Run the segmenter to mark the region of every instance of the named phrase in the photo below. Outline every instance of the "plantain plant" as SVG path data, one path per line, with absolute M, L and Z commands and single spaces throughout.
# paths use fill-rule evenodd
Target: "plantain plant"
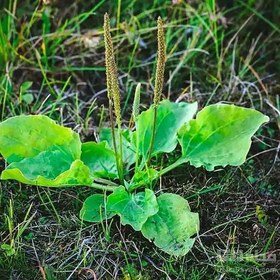
M 107 13 L 104 18 L 105 56 L 109 107 L 110 127 L 100 130 L 99 141 L 82 143 L 77 133 L 70 129 L 59 125 L 45 115 L 23 115 L 12 117 L 0 123 L 0 152 L 8 164 L 1 176 L 2 180 L 13 179 L 26 184 L 48 187 L 85 186 L 99 190 L 86 199 L 80 212 L 80 218 L 85 221 L 97 223 L 118 215 L 122 224 L 131 226 L 134 230 L 139 231 L 159 248 L 169 254 L 179 256 L 185 255 L 194 244 L 194 235 L 199 231 L 199 217 L 197 213 L 192 212 L 187 201 L 177 194 L 165 193 L 155 194 L 156 183 L 158 178 L 182 164 L 188 163 L 196 167 L 203 167 L 210 171 L 219 166 L 239 166 L 244 162 L 251 144 L 251 138 L 261 125 L 268 121 L 268 117 L 255 110 L 220 103 L 208 106 L 197 113 L 198 108 L 197 103 L 175 103 L 168 100 L 161 100 L 166 55 L 165 54 L 164 31 L 162 19 L 158 18 L 158 51 L 153 103 L 149 109 L 139 113 L 140 95 L 140 84 L 136 88 L 130 128 L 125 128 L 122 123 L 121 114 L 120 93 L 113 47 L 109 24 L 109 18 Z M 169 165 L 157 167 L 155 157 L 173 152 L 179 143 L 181 150 L 180 156 Z

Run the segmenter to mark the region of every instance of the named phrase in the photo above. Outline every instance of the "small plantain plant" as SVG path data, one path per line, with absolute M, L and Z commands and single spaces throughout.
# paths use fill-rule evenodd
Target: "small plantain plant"
M 245 160 L 251 144 L 251 138 L 261 125 L 268 121 L 268 117 L 257 111 L 232 105 L 218 104 L 208 106 L 197 113 L 197 103 L 175 103 L 168 100 L 160 100 L 163 84 L 165 61 L 165 44 L 162 19 L 158 18 L 158 51 L 153 103 L 151 107 L 139 114 L 140 92 L 140 85 L 136 87 L 131 124 L 132 129 L 123 127 L 121 118 L 120 95 L 108 15 L 106 13 L 104 20 L 105 54 L 108 97 L 111 127 L 101 129 L 98 142 L 81 143 L 79 135 L 69 128 L 58 125 L 48 117 L 41 115 L 21 115 L 7 119 L 0 124 L 0 152 L 8 164 L 1 176 L 2 180 L 13 179 L 26 184 L 48 187 L 85 186 L 94 188 L 102 192 L 92 194 L 86 199 L 80 212 L 80 219 L 89 222 L 100 222 L 118 215 L 122 224 L 131 226 L 134 230 L 139 231 L 159 248 L 169 254 L 179 256 L 185 255 L 194 244 L 194 235 L 199 231 L 199 215 L 192 212 L 187 201 L 181 196 L 171 193 L 155 194 L 153 189 L 158 178 L 182 164 L 189 163 L 196 167 L 204 167 L 211 172 L 216 166 L 240 166 Z M 179 142 L 181 154 L 171 165 L 156 167 L 155 157 L 173 152 Z

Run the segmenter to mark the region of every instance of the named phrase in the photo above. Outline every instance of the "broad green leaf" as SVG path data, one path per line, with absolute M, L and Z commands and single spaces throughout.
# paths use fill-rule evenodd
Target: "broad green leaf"
M 149 217 L 154 215 L 158 210 L 158 206 L 155 194 L 150 189 L 145 189 L 145 192 L 142 192 L 135 194 L 128 193 L 124 187 L 120 185 L 113 193 L 108 196 L 107 207 L 108 211 L 117 213 L 120 217 L 121 223 L 124 225 L 129 224 L 137 231 L 141 230 L 142 227 Z
M 37 116 L 17 116 L 0 123 L 0 152 L 10 164 L 1 174 L 1 179 L 14 179 L 23 183 L 44 186 L 53 186 L 90 185 L 92 181 L 90 174 L 89 168 L 80 161 L 81 147 L 81 143 L 78 134 L 69 129 L 56 124 L 56 123 L 47 117 L 39 115 Z
M 192 119 L 197 109 L 197 103 L 183 103 L 185 102 L 178 103 L 174 103 L 167 100 L 163 100 L 159 105 L 157 109 L 156 125 L 155 130 L 155 136 L 154 143 L 152 151 L 152 155 L 163 152 L 167 153 L 172 152 L 175 148 L 177 144 L 177 130 L 185 123 Z M 146 111 L 142 112 L 139 116 L 136 122 L 136 131 L 134 139 L 134 143 L 135 147 L 139 146 L 139 153 L 145 157 L 147 156 L 150 146 L 152 136 L 154 116 L 154 107 L 152 107 Z
M 69 128 L 62 127 L 49 118 L 43 115 L 29 116 L 22 115 L 10 118 L 0 124 L 0 153 L 9 163 L 21 161 L 22 159 L 35 156 L 42 152 L 52 148 L 55 146 L 58 150 L 62 147 L 67 147 L 67 153 L 71 156 L 73 160 L 80 158 L 81 148 L 81 143 L 78 134 L 74 132 Z
M 190 238 L 199 230 L 199 218 L 197 213 L 191 212 L 188 202 L 185 199 L 178 195 L 169 193 L 166 193 L 159 196 L 157 199 L 159 207 L 159 211 L 153 216 L 148 219 L 141 229 L 142 234 L 148 239 L 153 241 L 155 245 L 167 253 L 172 255 L 179 256 L 185 255 L 190 250 L 194 243 L 194 239 Z
M 13 179 L 26 184 L 42 186 L 53 187 L 71 186 L 80 185 L 86 185 L 90 186 L 92 182 L 90 175 L 90 171 L 88 167 L 80 160 L 76 160 L 70 165 L 69 169 L 59 174 L 58 176 L 54 177 L 55 172 L 54 170 L 55 166 L 54 162 L 50 163 L 50 166 L 40 165 L 36 165 L 36 161 L 41 162 L 42 160 L 41 156 L 45 158 L 44 151 L 43 153 L 34 158 L 28 158 L 20 162 L 16 162 L 11 164 L 3 171 L 1 175 L 1 179 L 5 180 L 9 179 Z M 28 170 L 29 167 L 35 168 Z
M 251 144 L 251 138 L 261 125 L 269 120 L 269 118 L 256 110 L 244 108 L 232 105 L 221 104 L 217 104 L 206 107 L 198 113 L 196 119 L 191 121 L 181 128 L 178 134 L 180 144 L 182 148 L 182 159 L 189 162 L 196 167 L 204 166 L 207 170 L 211 171 L 217 166 L 224 166 L 229 165 L 236 166 L 241 165 L 245 160 Z
M 131 131 L 127 130 L 123 130 L 122 146 L 123 152 L 123 160 L 126 170 L 128 171 L 130 166 L 134 163 L 135 163 L 136 157 L 135 149 L 133 147 L 130 140 L 131 136 Z M 106 141 L 111 149 L 114 150 L 111 129 L 107 128 L 103 128 L 100 133 L 99 138 L 100 136 L 100 141 Z M 119 140 L 117 136 L 118 134 L 117 129 L 115 129 L 115 131 L 117 146 L 119 149 Z
M 21 170 L 23 175 L 30 180 L 35 180 L 39 175 L 45 177 L 49 179 L 54 179 L 60 174 L 65 171 L 69 169 L 73 161 L 72 156 L 63 149 L 58 150 L 57 147 L 52 147 L 50 150 L 44 151 L 40 153 L 34 157 L 25 158 L 19 162 L 14 162 L 9 165 L 6 170 L 17 169 Z
M 105 195 L 101 194 L 94 194 L 87 198 L 83 204 L 83 206 L 81 210 L 80 211 L 80 219 L 81 219 L 88 222 L 100 222 L 105 219 L 109 219 L 113 217 L 115 213 L 107 211 L 107 206 L 106 208 L 107 202 L 107 198 Z
M 81 159 L 90 169 L 92 175 L 96 177 L 117 178 L 118 174 L 117 170 L 115 154 L 111 149 L 107 148 L 105 142 L 98 143 L 92 142 L 82 143 L 82 150 Z

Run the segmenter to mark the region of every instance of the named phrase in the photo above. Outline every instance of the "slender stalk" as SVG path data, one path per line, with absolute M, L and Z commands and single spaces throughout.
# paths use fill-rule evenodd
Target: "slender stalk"
M 185 163 L 185 162 L 186 161 L 181 158 L 179 158 L 179 159 L 170 165 L 164 168 L 159 172 L 159 176 L 157 177 L 159 177 L 169 172 L 177 167 L 182 164 Z
M 119 178 L 122 185 L 124 185 L 124 175 L 123 158 L 123 147 L 122 134 L 122 130 L 120 126 L 118 124 L 118 128 L 119 144 L 119 173 L 118 171 L 119 175 Z
M 154 105 L 153 109 L 154 109 L 153 121 L 152 132 L 152 136 L 149 149 L 147 164 L 147 166 L 149 166 L 151 158 L 152 152 L 154 146 L 155 136 L 156 126 L 157 110 L 157 105 Z
M 104 185 L 99 184 L 95 183 L 93 183 L 90 185 L 87 186 L 93 188 L 100 190 L 113 192 L 116 188 L 116 186 Z
M 134 99 L 133 104 L 131 120 L 132 124 L 134 122 L 136 126 L 136 122 L 139 114 L 140 100 L 140 95 L 141 83 L 138 83 L 136 88 L 135 91 Z M 140 137 L 136 136 L 136 155 L 135 172 L 139 171 L 138 170 L 139 158 L 139 138 Z
M 117 146 L 115 132 L 114 123 L 113 110 L 112 101 L 109 100 L 109 109 L 110 121 L 110 125 L 112 137 L 114 150 L 115 154 L 117 167 L 119 177 L 120 179 L 120 170 L 119 159 Z
M 101 178 L 95 178 L 94 181 L 99 184 L 103 184 L 101 185 L 105 184 L 106 185 L 117 186 L 119 185 L 107 179 Z
M 132 111 L 132 120 L 135 124 L 136 123 L 138 115 L 139 115 L 140 99 L 141 87 L 141 83 L 138 83 L 136 87 L 135 92 L 133 104 Z
M 154 115 L 152 131 L 152 136 L 151 140 L 148 154 L 147 165 L 151 164 L 150 163 L 153 148 L 155 139 L 156 126 L 157 108 L 157 107 L 159 103 L 162 92 L 164 80 L 165 63 L 166 59 L 165 46 L 165 40 L 163 28 L 163 22 L 161 18 L 159 17 L 157 22 L 158 30 L 157 36 L 158 42 L 157 64 L 156 69 L 155 85 L 154 94 L 154 98 L 153 102 L 154 108 Z
M 163 175 L 178 167 L 180 165 L 186 162 L 181 158 L 179 158 L 179 159 L 170 165 L 161 170 L 153 177 L 151 177 L 149 178 L 151 182 L 157 179 Z M 134 190 L 143 186 L 143 182 L 142 184 L 141 182 L 133 186 L 133 188 L 130 188 L 129 191 L 132 192 Z

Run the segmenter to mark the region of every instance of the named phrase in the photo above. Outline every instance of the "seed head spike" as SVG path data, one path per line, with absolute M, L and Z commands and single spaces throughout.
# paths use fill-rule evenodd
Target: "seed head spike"
M 104 31 L 105 51 L 105 64 L 106 68 L 107 86 L 107 91 L 109 102 L 113 101 L 112 100 L 112 80 L 110 70 L 110 60 L 113 55 L 113 48 L 112 41 L 110 33 L 110 24 L 109 15 L 106 13 L 104 16 Z
M 159 103 L 162 92 L 164 80 L 165 63 L 166 59 L 165 48 L 165 40 L 163 26 L 163 22 L 161 18 L 162 17 L 158 17 L 157 24 L 158 30 L 157 34 L 158 46 L 157 60 L 156 73 L 155 81 L 154 98 L 154 104 L 155 106 Z
M 120 98 L 120 94 L 117 73 L 117 67 L 115 61 L 113 45 L 112 38 L 110 32 L 110 22 L 109 15 L 106 13 L 104 16 L 104 26 L 105 48 L 105 62 L 106 66 L 107 86 L 108 96 L 109 102 L 113 102 L 115 111 L 116 119 L 118 126 L 121 126 L 121 117 Z
M 106 66 L 107 88 L 109 102 L 109 106 L 111 126 L 111 130 L 117 165 L 118 173 L 121 184 L 124 184 L 123 167 L 122 139 L 121 118 L 120 95 L 118 80 L 117 73 L 117 67 L 115 62 L 113 44 L 112 38 L 110 32 L 110 22 L 109 15 L 106 13 L 104 16 L 104 28 L 105 50 L 105 62 Z M 113 118 L 113 107 L 114 107 L 116 117 L 116 121 L 118 128 L 118 132 L 119 150 L 117 147 L 116 135 L 115 134 Z

